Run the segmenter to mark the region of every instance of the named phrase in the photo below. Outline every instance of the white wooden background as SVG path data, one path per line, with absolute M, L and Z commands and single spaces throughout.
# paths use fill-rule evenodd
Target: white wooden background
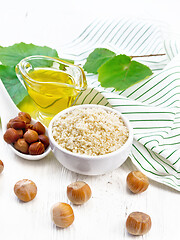
M 78 240 L 101 239 L 105 240 L 134 239 L 159 239 L 163 240 L 168 239 L 179 239 L 180 193 L 160 184 L 150 181 L 150 185 L 147 191 L 141 194 L 137 195 L 130 193 L 126 186 L 126 175 L 135 168 L 129 159 L 118 169 L 110 173 L 101 176 L 93 177 L 82 176 L 71 172 L 62 167 L 52 154 L 40 161 L 32 162 L 21 159 L 12 153 L 2 139 L 2 132 L 0 128 L 0 159 L 4 162 L 5 166 L 4 172 L 0 176 L 0 239 L 5 240 L 13 239 L 16 240 L 55 240 L 59 239 L 68 240 Z M 82 31 L 87 24 L 93 19 L 99 17 L 113 17 L 132 16 L 146 18 L 164 23 L 168 23 L 170 28 L 166 29 L 169 37 L 180 39 L 180 18 L 178 4 L 178 0 L 159 0 L 158 2 L 154 0 L 119 1 L 119 0 L 104 1 L 90 0 L 92 1 L 76 0 L 57 0 L 45 1 L 39 0 L 24 1 L 20 0 L 14 1 L 6 0 L 8 1 L 1 1 L 0 8 L 0 45 L 6 46 L 23 41 L 27 43 L 33 42 L 34 44 L 45 45 L 56 48 L 61 53 L 61 44 L 69 42 Z M 75 214 L 75 220 L 72 226 L 67 229 L 59 229 L 54 226 L 50 217 L 50 209 L 53 204 L 59 201 L 69 202 L 66 195 L 66 189 L 67 185 L 76 180 L 82 180 L 87 182 L 92 188 L 92 197 L 90 201 L 82 206 L 72 206 Z M 133 211 L 142 211 L 150 215 L 152 220 L 152 228 L 148 234 L 141 237 L 132 237 L 126 232 L 125 225 L 126 217 Z M 38 193 L 35 199 L 28 203 L 23 203 L 18 200 L 14 194 L 13 189 L 15 183 L 19 180 L 25 178 L 33 180 L 37 185 L 38 189 Z

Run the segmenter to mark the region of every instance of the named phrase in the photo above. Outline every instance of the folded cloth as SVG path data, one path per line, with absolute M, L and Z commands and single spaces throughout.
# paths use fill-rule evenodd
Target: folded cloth
M 180 55 L 178 55 L 178 47 L 176 41 L 164 41 L 160 29 L 152 24 L 136 20 L 122 19 L 111 22 L 94 22 L 88 26 L 84 32 L 80 36 L 67 46 L 63 57 L 70 57 L 82 64 L 88 55 L 94 48 L 107 45 L 116 50 L 120 47 L 120 51 L 124 52 L 129 55 L 142 55 L 156 53 L 166 53 L 166 56 L 147 58 L 140 61 L 147 65 L 152 69 L 154 73 L 150 78 L 140 82 L 125 90 L 117 93 L 114 89 L 105 89 L 101 87 L 98 81 L 98 77 L 94 75 L 87 75 L 87 79 L 89 88 L 83 93 L 78 100 L 77 104 L 99 104 L 112 107 L 121 112 L 130 120 L 134 130 L 134 140 L 130 157 L 135 166 L 143 172 L 150 178 L 180 191 L 180 96 Z

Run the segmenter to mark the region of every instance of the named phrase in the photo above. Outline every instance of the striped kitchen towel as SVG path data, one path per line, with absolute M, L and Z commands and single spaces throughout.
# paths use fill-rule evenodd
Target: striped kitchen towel
M 161 53 L 166 53 L 166 55 L 158 57 L 144 58 L 143 59 L 137 58 L 137 60 L 147 65 L 152 69 L 154 74 L 149 78 L 134 85 L 124 91 L 116 92 L 115 89 L 105 89 L 100 86 L 97 75 L 87 74 L 88 88 L 79 98 L 77 104 L 99 104 L 112 107 L 123 113 L 130 121 L 134 130 L 134 138 L 133 145 L 130 157 L 135 166 L 143 172 L 150 178 L 180 191 L 180 97 L 180 58 L 178 46 L 175 41 L 164 40 L 162 30 L 160 27 L 148 22 L 132 19 L 124 19 L 109 21 L 97 20 L 92 23 L 85 29 L 81 35 L 72 42 L 64 46 L 62 57 L 76 60 L 75 63 L 83 65 L 87 57 L 92 50 L 97 47 L 106 47 L 118 53 L 124 53 L 128 55 L 143 55 Z

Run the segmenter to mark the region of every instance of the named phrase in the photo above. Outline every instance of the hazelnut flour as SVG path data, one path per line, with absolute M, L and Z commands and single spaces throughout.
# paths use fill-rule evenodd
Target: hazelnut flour
M 124 124 L 123 120 L 115 113 L 98 108 L 92 108 L 84 108 L 76 109 L 61 116 L 53 123 L 52 130 L 53 137 L 55 140 L 61 147 L 74 153 L 84 154 L 86 155 L 95 156 L 107 154 L 115 151 L 118 149 L 127 141 L 129 134 L 127 127 Z

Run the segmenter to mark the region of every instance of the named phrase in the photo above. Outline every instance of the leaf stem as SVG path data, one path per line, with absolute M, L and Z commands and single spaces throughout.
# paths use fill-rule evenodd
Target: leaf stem
M 163 56 L 167 54 L 164 53 L 162 54 L 151 54 L 147 55 L 135 56 L 129 56 L 132 58 L 147 57 L 158 56 Z

